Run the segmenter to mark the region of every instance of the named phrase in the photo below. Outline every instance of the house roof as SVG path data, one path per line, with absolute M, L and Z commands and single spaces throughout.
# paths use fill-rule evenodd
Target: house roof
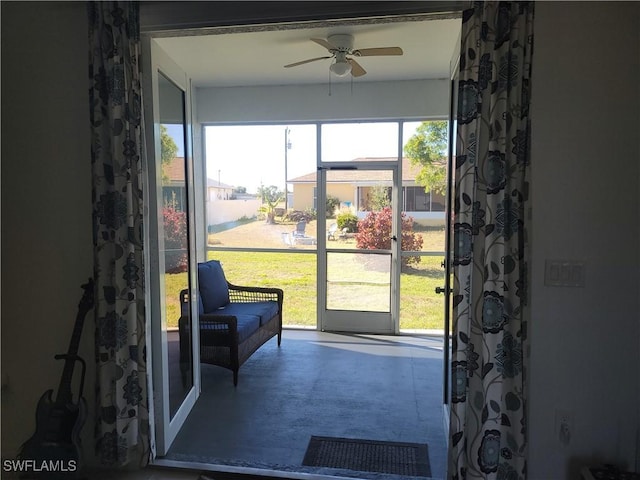
M 185 181 L 184 157 L 175 157 L 170 163 L 163 166 L 163 172 L 167 177 L 169 181 L 173 183 L 175 182 L 184 183 Z
M 327 170 L 327 181 L 333 183 L 359 183 L 389 181 L 391 180 L 391 175 L 389 171 L 381 170 Z M 421 167 L 413 164 L 408 157 L 402 157 L 402 182 L 414 182 Z M 316 183 L 316 172 L 313 172 L 288 180 L 289 183 Z M 373 162 L 394 161 L 397 157 L 360 157 L 352 160 L 353 163 L 364 162 Z
M 210 187 L 224 189 L 232 189 L 235 188 L 231 185 L 226 184 L 210 178 L 207 178 L 207 187 Z

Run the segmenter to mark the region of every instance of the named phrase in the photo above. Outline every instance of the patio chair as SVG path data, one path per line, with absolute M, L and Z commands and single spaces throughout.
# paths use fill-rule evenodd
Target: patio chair
M 288 246 L 291 247 L 293 246 L 293 239 L 291 234 L 287 232 L 282 232 L 281 234 L 283 243 Z
M 338 227 L 336 223 L 332 223 L 330 226 L 328 231 L 327 232 L 327 240 L 336 240 L 336 236 L 335 236 L 338 229 Z
M 306 222 L 307 221 L 304 220 L 300 221 L 296 224 L 296 228 L 292 233 L 293 237 L 305 237 Z

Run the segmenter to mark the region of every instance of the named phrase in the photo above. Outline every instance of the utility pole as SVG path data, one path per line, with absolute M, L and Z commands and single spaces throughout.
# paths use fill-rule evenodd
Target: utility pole
M 290 131 L 287 125 L 284 134 L 284 174 L 285 178 L 284 187 L 285 199 L 284 197 L 285 207 L 285 214 L 288 210 L 288 165 L 288 150 L 291 149 L 291 144 L 289 140 Z

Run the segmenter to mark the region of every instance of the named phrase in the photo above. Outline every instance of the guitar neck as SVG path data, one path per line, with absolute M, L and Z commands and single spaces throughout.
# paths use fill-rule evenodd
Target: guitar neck
M 83 285 L 84 293 L 79 305 L 74 327 L 65 361 L 63 372 L 59 384 L 55 402 L 59 405 L 71 403 L 73 399 L 71 388 L 75 363 L 79 349 L 79 345 L 85 317 L 88 312 L 93 306 L 93 280 L 90 278 L 88 283 Z
M 79 348 L 79 344 L 84 318 L 77 318 L 67 355 L 64 364 L 63 372 L 61 376 L 57 392 L 56 403 L 61 405 L 72 402 L 72 397 L 71 386 L 75 364 L 73 357 L 77 355 Z

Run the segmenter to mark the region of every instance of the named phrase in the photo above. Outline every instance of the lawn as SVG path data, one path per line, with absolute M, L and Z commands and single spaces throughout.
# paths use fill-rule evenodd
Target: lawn
M 312 253 L 302 253 L 284 248 L 282 252 L 208 251 L 208 259 L 219 259 L 223 263 L 225 274 L 229 282 L 240 285 L 281 287 L 284 291 L 283 321 L 285 325 L 315 327 L 317 314 L 316 255 Z M 441 266 L 443 256 L 421 256 L 421 262 L 403 270 L 400 280 L 400 329 L 443 329 L 443 296 L 435 294 L 435 288 L 444 284 L 444 272 Z M 332 285 L 328 290 L 339 296 L 329 298 L 333 305 L 334 300 L 344 306 L 350 296 L 344 296 L 341 292 L 353 288 L 366 288 L 366 284 L 375 285 L 383 277 L 369 266 L 353 261 L 347 264 L 337 274 L 342 279 L 360 279 L 362 285 L 341 288 L 339 284 Z M 176 326 L 179 315 L 178 292 L 186 283 L 186 274 L 166 274 L 167 314 L 169 326 Z M 444 235 L 442 229 L 419 231 L 423 237 L 426 250 L 443 251 Z M 253 238 L 250 224 L 238 226 L 229 230 L 229 237 Z M 355 248 L 354 242 L 343 242 L 335 245 L 340 248 Z M 228 244 L 225 240 L 225 232 L 216 232 L 216 237 L 223 244 Z M 261 222 L 253 227 L 265 229 Z M 371 293 L 363 293 L 359 299 Z M 330 270 L 330 279 L 335 276 Z M 282 225 L 274 225 L 274 230 Z

